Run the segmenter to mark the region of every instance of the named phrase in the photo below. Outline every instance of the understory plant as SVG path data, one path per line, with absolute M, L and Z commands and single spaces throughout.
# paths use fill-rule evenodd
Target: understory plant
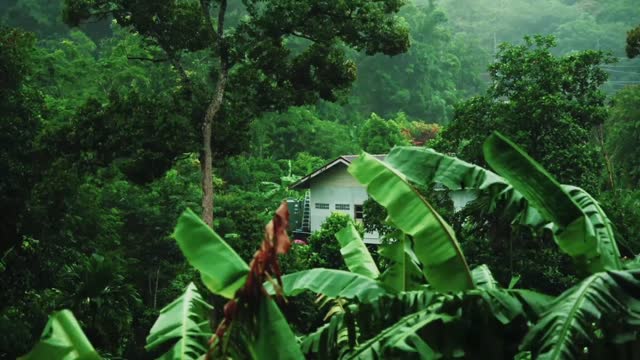
M 264 242 L 248 265 L 229 246 L 191 211 L 186 211 L 179 219 L 174 236 L 189 263 L 199 271 L 208 292 L 228 299 L 221 324 L 210 324 L 211 307 L 194 284 L 187 286 L 183 295 L 164 308 L 150 332 L 147 349 L 160 352 L 161 359 L 242 358 L 265 359 L 293 359 L 466 358 L 517 359 L 630 358 L 639 356 L 637 334 L 640 323 L 640 274 L 635 261 L 622 262 L 610 222 L 600 205 L 584 189 L 560 184 L 534 160 L 501 134 L 493 133 L 484 144 L 485 159 L 496 173 L 426 148 L 395 147 L 384 162 L 364 153 L 348 167 L 351 174 L 366 187 L 370 196 L 387 210 L 387 224 L 394 229 L 392 239 L 378 250 L 388 266 L 381 272 L 352 223 L 335 234 L 347 270 L 315 268 L 281 276 L 276 254 L 286 252 L 290 243 L 285 231 L 289 213 L 283 204 L 266 228 Z M 489 210 L 510 217 L 515 225 L 550 233 L 560 250 L 572 258 L 582 279 L 557 297 L 518 288 L 516 278 L 505 289 L 494 278 L 489 268 L 483 265 L 471 269 L 451 227 L 416 188 L 440 184 L 452 191 L 465 190 L 485 199 Z M 62 328 L 54 314 L 41 342 L 25 359 L 40 359 L 47 345 L 62 355 L 48 358 L 81 359 L 97 356 L 84 337 L 66 337 L 66 333 L 82 334 L 76 322 Z M 305 292 L 317 293 L 329 309 L 323 325 L 308 334 L 294 334 L 280 310 L 288 298 Z

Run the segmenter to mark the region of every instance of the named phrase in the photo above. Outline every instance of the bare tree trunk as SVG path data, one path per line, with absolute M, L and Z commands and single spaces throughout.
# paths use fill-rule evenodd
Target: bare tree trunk
M 213 183 L 213 158 L 211 145 L 212 143 L 212 136 L 213 122 L 222 105 L 228 76 L 228 56 L 224 36 L 224 20 L 227 4 L 227 0 L 221 0 L 219 6 L 217 30 L 217 39 L 219 46 L 220 70 L 216 85 L 214 96 L 207 109 L 202 127 L 203 137 L 203 146 L 202 183 L 203 192 L 202 205 L 202 216 L 203 220 L 208 226 L 213 227 L 213 198 L 214 194 Z
M 227 78 L 226 69 L 220 73 L 217 83 L 215 95 L 207 110 L 203 126 L 203 158 L 204 162 L 202 168 L 203 189 L 202 208 L 202 216 L 205 223 L 211 227 L 213 226 L 213 182 L 212 153 L 211 145 L 212 141 L 212 131 L 213 121 L 219 111 L 222 104 Z
M 153 297 L 153 309 L 155 310 L 157 307 L 157 295 L 158 291 L 159 277 L 160 267 L 158 267 L 156 273 L 155 285 L 155 289 Z
M 613 167 L 612 163 L 611 158 L 606 148 L 604 129 L 602 124 L 598 127 L 600 145 L 604 156 L 608 173 L 610 186 L 611 186 L 611 190 L 615 190 L 615 184 L 614 180 Z

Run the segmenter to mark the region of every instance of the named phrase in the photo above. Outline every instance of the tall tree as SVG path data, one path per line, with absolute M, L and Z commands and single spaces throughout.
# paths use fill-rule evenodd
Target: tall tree
M 0 26 L 0 141 L 1 145 L 0 150 L 0 238 L 4 239 L 0 247 L 0 251 L 4 252 L 7 248 L 13 246 L 19 239 L 19 230 L 20 218 L 25 202 L 34 183 L 35 162 L 33 158 L 34 152 L 34 141 L 40 126 L 40 117 L 41 97 L 38 91 L 24 81 L 30 74 L 31 57 L 35 38 L 30 34 L 17 29 Z
M 633 29 L 628 32 L 627 37 L 626 53 L 629 58 L 634 58 L 640 55 L 640 25 Z
M 387 120 L 383 119 L 373 112 L 369 119 L 365 122 L 360 131 L 360 135 L 359 144 L 362 150 L 375 154 L 385 154 L 392 148 L 397 145 L 408 145 L 408 141 L 402 136 L 401 128 L 395 120 Z M 405 115 L 399 113 L 396 119 L 401 118 Z
M 267 110 L 279 110 L 287 106 L 315 103 L 320 99 L 335 101 L 341 92 L 347 90 L 356 77 L 356 65 L 346 57 L 345 48 L 350 47 L 370 55 L 377 53 L 393 55 L 405 52 L 409 47 L 408 30 L 405 24 L 396 14 L 405 2 L 400 0 L 371 0 L 327 1 L 284 0 L 229 2 L 225 0 L 210 1 L 142 0 L 131 1 L 119 0 L 65 0 L 65 21 L 74 26 L 85 20 L 113 16 L 119 24 L 148 38 L 150 42 L 161 47 L 176 70 L 182 76 L 185 86 L 197 91 L 181 60 L 185 53 L 203 50 L 209 51 L 215 60 L 215 81 L 201 125 L 202 139 L 203 219 L 209 226 L 213 224 L 212 135 L 215 120 L 221 125 L 230 111 L 245 111 L 248 107 L 254 114 Z
M 606 123 L 607 137 L 607 150 L 611 153 L 612 161 L 615 166 L 616 182 L 621 188 L 636 189 L 640 186 L 640 151 L 638 148 L 638 139 L 640 139 L 640 86 L 629 86 L 618 92 L 612 100 L 613 105 L 611 109 L 610 116 Z
M 597 151 L 591 142 L 590 130 L 602 125 L 607 116 L 606 98 L 600 87 L 607 79 L 607 73 L 599 66 L 611 59 L 600 51 L 585 51 L 563 56 L 553 56 L 552 49 L 556 44 L 554 37 L 537 36 L 533 38 L 526 38 L 523 45 L 501 44 L 496 62 L 489 67 L 492 84 L 485 95 L 476 97 L 458 106 L 452 124 L 444 131 L 440 145 L 442 150 L 455 153 L 462 158 L 479 164 L 483 164 L 482 142 L 493 131 L 498 130 L 506 134 L 522 145 L 531 156 L 539 161 L 563 183 L 572 183 L 597 192 L 598 176 L 592 170 L 600 166 Z

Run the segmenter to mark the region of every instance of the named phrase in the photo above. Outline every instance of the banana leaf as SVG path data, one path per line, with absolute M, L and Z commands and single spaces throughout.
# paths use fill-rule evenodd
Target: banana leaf
M 295 296 L 305 291 L 309 291 L 332 298 L 338 297 L 348 299 L 356 298 L 363 302 L 370 302 L 383 295 L 388 293 L 392 290 L 385 287 L 380 283 L 368 277 L 347 271 L 320 268 L 316 268 L 285 275 L 282 277 L 283 287 L 283 291 L 286 296 Z M 270 294 L 274 293 L 273 286 L 269 283 L 265 283 L 265 287 Z
M 521 346 L 521 350 L 532 353 L 535 359 L 575 359 L 584 357 L 584 352 L 594 342 L 598 340 L 597 331 L 603 331 L 604 339 L 628 338 L 632 340 L 637 339 L 637 332 L 640 327 L 640 269 L 631 271 L 615 271 L 601 272 L 590 276 L 574 287 L 566 291 L 555 300 L 537 323 L 530 329 Z
M 257 338 L 249 344 L 253 351 L 254 359 L 295 360 L 303 360 L 304 358 L 295 336 L 288 323 L 276 304 L 271 298 L 265 297 L 261 297 L 257 317 Z
M 492 212 L 499 211 L 504 216 L 512 217 L 514 223 L 540 228 L 548 222 L 543 219 L 535 208 L 529 207 L 523 199 L 522 195 L 511 186 L 505 179 L 490 171 L 457 158 L 440 153 L 432 149 L 421 147 L 395 147 L 385 160 L 389 164 L 404 175 L 410 182 L 423 186 L 431 186 L 435 182 L 443 185 L 454 193 L 463 191 L 472 193 L 477 201 L 481 196 L 487 199 L 483 211 Z
M 69 310 L 62 310 L 51 315 L 47 323 L 39 341 L 29 353 L 17 359 L 19 360 L 99 360 L 101 358 L 88 340 L 74 316 Z
M 381 246 L 379 252 L 381 256 L 391 261 L 391 263 L 381 276 L 380 281 L 398 291 L 406 291 L 415 290 L 424 285 L 425 281 L 424 276 L 418 265 L 418 261 L 411 247 L 411 240 L 402 233 L 399 240 L 391 244 Z
M 168 343 L 174 345 L 163 355 L 158 359 L 175 360 L 184 360 L 197 359 L 208 350 L 207 341 L 211 336 L 208 319 L 208 311 L 212 308 L 204 300 L 193 283 L 190 283 L 181 296 L 162 309 L 147 338 L 146 350 L 153 350 Z
M 567 185 L 563 185 L 564 190 L 573 198 L 583 212 L 587 221 L 585 223 L 586 239 L 585 243 L 589 245 L 587 255 L 582 255 L 589 259 L 590 267 L 592 272 L 596 272 L 600 270 L 617 270 L 623 268 L 618 247 L 615 238 L 611 222 L 596 200 L 592 196 L 582 189 L 577 187 Z M 569 248 L 572 244 L 572 240 L 567 231 L 556 234 L 556 241 L 563 243 L 565 247 Z
M 366 246 L 355 227 L 351 222 L 346 227 L 337 232 L 336 235 L 341 247 L 340 251 L 347 266 L 350 271 L 373 279 L 377 278 L 380 274 L 378 269 Z
M 538 163 L 516 145 L 499 133 L 495 132 L 485 142 L 483 147 L 485 159 L 494 170 L 509 182 L 534 207 L 547 219 L 562 227 L 567 227 L 583 215 L 578 206 L 557 181 Z
M 498 289 L 499 285 L 493 276 L 493 275 L 487 265 L 483 264 L 483 265 L 478 266 L 472 270 L 472 276 L 474 283 L 478 288 L 490 290 L 488 289 Z
M 208 226 L 192 211 L 188 208 L 180 217 L 177 225 L 173 234 L 182 252 L 190 264 L 200 272 L 203 282 L 212 293 L 231 299 L 237 290 L 244 285 L 249 270 L 248 266 L 236 252 L 217 234 Z
M 414 251 L 423 266 L 423 272 L 428 281 L 438 291 L 459 291 L 474 288 L 469 269 L 452 229 L 423 197 L 409 184 L 405 176 L 385 163 L 366 153 L 364 153 L 349 166 L 349 171 L 361 184 L 365 185 L 370 196 L 387 209 L 388 216 L 396 227 L 407 234 L 412 236 L 414 241 Z
M 489 137 L 484 145 L 485 160 L 513 186 L 543 217 L 552 222 L 555 241 L 561 249 L 575 259 L 581 267 L 593 273 L 604 270 L 616 270 L 622 268 L 619 252 L 612 233 L 609 221 L 602 210 L 592 197 L 581 189 L 560 185 L 544 168 L 508 139 L 496 132 Z
M 346 348 L 345 344 L 348 343 L 348 334 L 344 322 L 344 314 L 342 313 L 331 317 L 328 323 L 321 326 L 313 332 L 303 337 L 301 344 L 301 348 L 303 352 L 308 358 L 325 359 L 337 359 Z
M 501 177 L 494 173 L 481 167 L 466 162 L 457 158 L 442 154 L 432 149 L 421 147 L 394 147 L 385 161 L 398 171 L 405 175 L 411 182 L 425 186 L 435 183 L 439 183 L 451 190 L 465 190 L 469 189 L 488 190 L 492 189 L 496 193 L 509 186 Z
M 413 353 L 416 357 L 424 359 L 431 359 L 435 358 L 439 355 L 419 336 L 420 330 L 431 323 L 438 321 L 447 322 L 453 319 L 450 315 L 435 313 L 430 306 L 424 309 L 404 317 L 372 338 L 359 345 L 352 351 L 346 354 L 342 359 L 373 359 L 398 358 L 398 355 L 393 356 L 395 351 L 400 351 L 400 353 L 409 354 Z

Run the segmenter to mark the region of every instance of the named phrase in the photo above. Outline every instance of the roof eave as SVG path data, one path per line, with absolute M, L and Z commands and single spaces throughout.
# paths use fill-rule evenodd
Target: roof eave
M 349 162 L 342 157 L 339 157 L 334 160 L 328 163 L 299 180 L 295 183 L 289 186 L 289 189 L 293 190 L 296 189 L 308 189 L 310 186 L 310 181 L 314 178 L 323 173 L 334 166 L 341 163 L 347 166 L 349 165 Z

